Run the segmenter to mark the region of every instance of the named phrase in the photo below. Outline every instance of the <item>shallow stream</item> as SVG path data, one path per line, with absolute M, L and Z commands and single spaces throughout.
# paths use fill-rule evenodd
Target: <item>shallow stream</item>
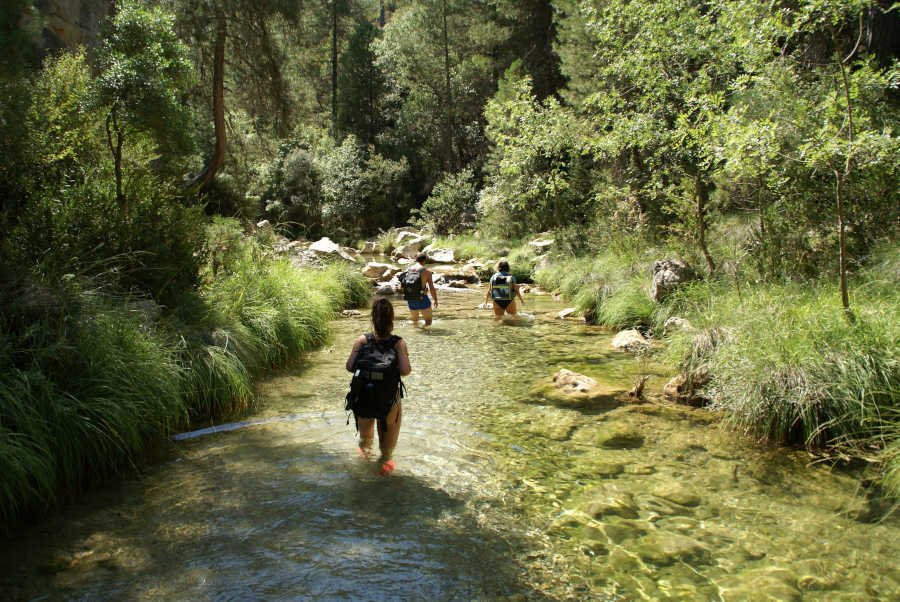
M 611 335 L 599 328 L 556 318 L 563 305 L 547 296 L 527 296 L 531 321 L 495 325 L 490 311 L 479 310 L 480 292 L 444 290 L 434 327 L 424 332 L 400 320 L 396 332 L 408 340 L 412 365 L 394 476 L 377 477 L 374 463 L 358 456 L 353 426 L 342 409 L 349 376 L 343 366 L 354 338 L 369 328 L 366 315 L 336 320 L 330 345 L 306 357 L 303 366 L 260 383 L 261 409 L 242 422 L 178 436 L 171 457 L 135 478 L 84 496 L 77 504 L 4 542 L 0 557 L 0 600 L 49 600 L 900 600 L 900 519 L 875 520 L 857 478 L 817 463 L 801 452 L 759 448 L 720 427 L 708 412 L 654 401 L 611 408 L 545 396 L 547 380 L 561 367 L 582 373 L 625 391 L 639 374 L 651 374 L 645 390 L 660 391 L 665 370 L 610 348 Z M 397 317 L 406 317 L 405 306 L 396 298 Z

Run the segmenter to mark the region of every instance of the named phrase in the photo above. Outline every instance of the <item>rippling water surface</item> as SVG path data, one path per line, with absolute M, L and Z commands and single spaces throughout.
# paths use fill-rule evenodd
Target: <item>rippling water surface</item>
M 6 542 L 0 554 L 0 598 L 96 600 L 570 600 L 887 600 L 900 598 L 900 525 L 894 516 L 881 521 L 854 476 L 811 464 L 808 455 L 780 450 L 762 450 L 720 428 L 707 412 L 653 402 L 609 408 L 606 404 L 572 403 L 546 394 L 546 382 L 560 367 L 587 374 L 615 389 L 628 390 L 638 374 L 651 374 L 646 390 L 659 392 L 665 379 L 662 368 L 610 350 L 610 335 L 601 329 L 555 318 L 562 306 L 548 297 L 527 297 L 532 320 L 499 325 L 477 307 L 481 293 L 446 291 L 432 328 L 427 333 L 400 322 L 396 332 L 407 339 L 414 371 L 410 376 L 394 477 L 376 477 L 373 463 L 357 456 L 354 430 L 342 409 L 349 376 L 342 368 L 354 338 L 368 328 L 366 316 L 337 320 L 330 346 L 309 355 L 301 367 L 260 383 L 261 409 L 244 421 L 177 437 L 171 458 L 145 471 L 142 477 L 86 496 L 76 505 Z M 395 299 L 399 318 L 406 315 L 404 303 Z

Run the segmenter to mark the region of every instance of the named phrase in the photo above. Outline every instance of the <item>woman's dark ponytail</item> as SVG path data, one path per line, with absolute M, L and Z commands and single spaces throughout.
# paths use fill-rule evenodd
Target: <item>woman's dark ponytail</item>
M 376 336 L 380 338 L 386 338 L 390 336 L 393 329 L 394 311 L 392 303 L 387 299 L 382 297 L 377 299 L 373 304 L 371 317 Z

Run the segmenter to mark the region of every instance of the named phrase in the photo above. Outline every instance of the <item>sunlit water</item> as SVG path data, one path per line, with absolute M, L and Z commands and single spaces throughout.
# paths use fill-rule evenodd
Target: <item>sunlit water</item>
M 489 311 L 477 310 L 481 293 L 445 291 L 434 326 L 426 333 L 401 322 L 396 331 L 408 341 L 412 365 L 394 476 L 376 477 L 374 462 L 358 457 L 354 429 L 342 409 L 349 376 L 343 366 L 353 339 L 368 328 L 366 315 L 336 320 L 330 345 L 306 357 L 302 367 L 260 384 L 261 408 L 243 422 L 178 436 L 171 459 L 144 471 L 143 477 L 85 496 L 77 505 L 6 542 L 0 555 L 0 598 L 98 600 L 571 600 L 887 600 L 900 598 L 900 525 L 894 515 L 878 522 L 855 476 L 812 464 L 804 453 L 762 449 L 720 428 L 709 413 L 655 401 L 609 408 L 566 402 L 543 394 L 541 387 L 559 368 L 569 368 L 627 391 L 638 374 L 651 374 L 646 391 L 659 392 L 665 371 L 610 348 L 611 335 L 598 328 L 556 318 L 560 302 L 530 295 L 525 309 L 533 318 L 514 324 L 495 324 Z M 397 299 L 398 319 L 407 313 Z

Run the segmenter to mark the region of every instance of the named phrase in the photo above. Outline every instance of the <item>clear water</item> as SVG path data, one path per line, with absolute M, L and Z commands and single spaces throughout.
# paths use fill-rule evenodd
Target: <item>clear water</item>
M 357 456 L 354 431 L 341 407 L 349 378 L 343 366 L 353 339 L 368 328 L 366 316 L 336 320 L 331 345 L 306 357 L 303 366 L 261 383 L 262 408 L 243 422 L 179 436 L 169 459 L 145 471 L 142 477 L 85 496 L 78 504 L 7 541 L 0 552 L 0 598 L 31 600 L 756 600 L 900 600 L 900 524 L 895 515 L 876 522 L 857 478 L 816 463 L 799 451 L 763 450 L 722 429 L 707 412 L 657 402 L 609 407 L 566 401 L 546 393 L 547 380 L 561 367 L 587 374 L 616 389 L 629 389 L 638 374 L 652 374 L 645 390 L 658 393 L 664 381 L 664 369 L 610 350 L 611 335 L 598 328 L 555 318 L 562 305 L 548 297 L 529 296 L 525 309 L 534 319 L 516 324 L 495 324 L 475 291 L 446 292 L 429 332 L 399 323 L 396 332 L 408 340 L 412 364 L 394 477 L 377 477 L 374 463 Z

